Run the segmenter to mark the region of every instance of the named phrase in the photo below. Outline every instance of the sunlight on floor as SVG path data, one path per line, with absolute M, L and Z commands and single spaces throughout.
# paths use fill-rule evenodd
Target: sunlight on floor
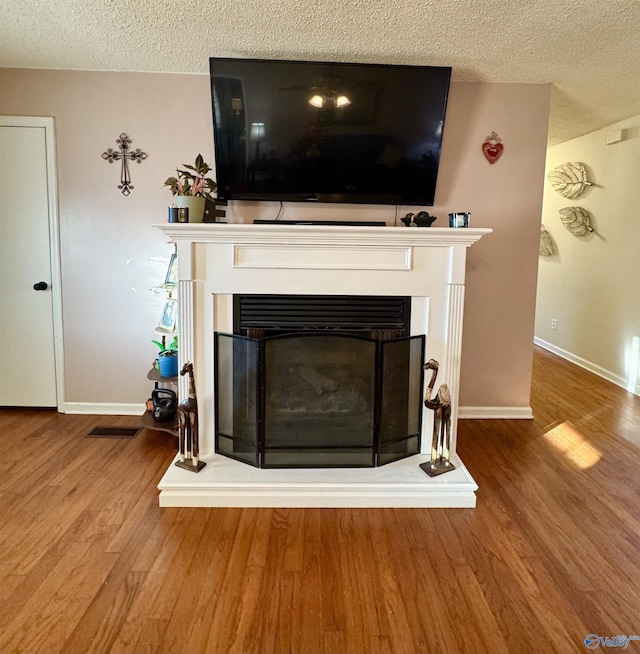
M 602 456 L 600 451 L 588 442 L 576 428 L 570 422 L 563 422 L 544 433 L 543 437 L 569 459 L 573 463 L 581 469 L 586 469 L 596 464 Z

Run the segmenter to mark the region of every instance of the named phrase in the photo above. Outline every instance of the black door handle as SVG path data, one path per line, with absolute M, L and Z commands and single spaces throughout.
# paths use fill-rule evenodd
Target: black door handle
M 48 285 L 46 282 L 42 281 L 37 283 L 33 285 L 34 290 L 39 291 L 43 291 L 48 289 Z

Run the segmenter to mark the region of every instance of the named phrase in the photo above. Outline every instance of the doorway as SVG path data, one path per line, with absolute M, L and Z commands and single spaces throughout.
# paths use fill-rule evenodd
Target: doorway
M 0 377 L 0 406 L 55 407 L 61 411 L 64 406 L 64 383 L 62 321 L 62 304 L 54 130 L 53 118 L 0 116 L 0 277 L 3 281 L 0 297 L 1 330 L 3 357 L 3 373 Z

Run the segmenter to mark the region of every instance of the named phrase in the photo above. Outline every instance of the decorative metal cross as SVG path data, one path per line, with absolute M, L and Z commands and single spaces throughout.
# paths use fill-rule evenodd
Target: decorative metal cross
M 117 186 L 121 191 L 123 195 L 128 196 L 134 187 L 131 182 L 128 166 L 128 160 L 135 161 L 138 163 L 147 158 L 147 154 L 138 148 L 134 151 L 128 152 L 130 142 L 132 142 L 126 133 L 121 133 L 116 142 L 119 146 L 120 153 L 110 148 L 100 156 L 111 164 L 117 160 L 121 160 L 121 184 Z

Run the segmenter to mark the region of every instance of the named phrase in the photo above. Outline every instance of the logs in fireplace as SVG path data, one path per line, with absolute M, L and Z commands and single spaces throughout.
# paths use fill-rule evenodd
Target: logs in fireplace
M 357 296 L 243 295 L 234 297 L 234 334 L 215 333 L 215 377 L 216 452 L 252 465 L 265 468 L 368 467 L 385 464 L 418 453 L 421 421 L 424 348 L 425 336 L 409 337 L 410 297 Z

